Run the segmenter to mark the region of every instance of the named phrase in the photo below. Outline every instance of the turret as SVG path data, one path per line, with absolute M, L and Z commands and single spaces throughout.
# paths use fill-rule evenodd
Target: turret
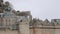
M 30 12 L 28 11 L 24 12 L 20 12 L 17 17 L 18 17 L 17 23 L 19 23 L 19 28 L 20 34 L 29 34 L 29 25 L 31 18 Z

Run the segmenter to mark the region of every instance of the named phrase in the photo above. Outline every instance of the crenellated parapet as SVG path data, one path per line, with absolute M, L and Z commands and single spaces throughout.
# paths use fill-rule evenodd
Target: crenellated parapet
M 51 21 L 50 21 L 47 19 L 43 20 L 45 21 L 41 20 L 35 18 L 31 21 L 35 24 L 35 22 L 38 26 L 38 24 L 42 25 L 41 24 L 44 26 L 55 26 L 60 25 L 60 19 L 51 19 Z

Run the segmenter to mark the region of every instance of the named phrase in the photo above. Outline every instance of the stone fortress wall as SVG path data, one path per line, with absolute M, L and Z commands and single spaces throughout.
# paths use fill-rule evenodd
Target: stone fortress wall
M 60 22 L 60 19 L 52 19 L 52 21 L 50 23 L 47 19 L 43 21 L 38 19 L 34 19 L 33 22 L 34 26 L 33 24 L 30 29 L 31 34 L 60 34 L 60 25 L 58 23 L 60 23 L 59 20 Z M 35 22 L 34 23 L 34 21 L 35 21 Z
M 33 18 L 32 20 L 32 16 L 30 12 L 31 11 L 23 11 L 19 12 L 21 11 L 15 11 L 17 10 L 13 9 L 9 2 L 5 2 L 2 0 L 0 0 L 0 34 L 60 34 L 60 19 L 52 19 L 50 23 L 50 21 L 47 20 L 49 19 L 47 19 L 43 21 L 39 19 Z

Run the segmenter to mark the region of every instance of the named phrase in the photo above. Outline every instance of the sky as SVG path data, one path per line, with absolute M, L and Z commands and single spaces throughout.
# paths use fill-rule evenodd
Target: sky
M 22 11 L 31 11 L 31 13 L 33 17 L 34 18 L 38 18 L 43 20 L 47 19 L 51 20 L 52 19 L 60 19 L 60 0 L 6 0 L 4 1 L 9 1 L 13 6 L 14 9 Z

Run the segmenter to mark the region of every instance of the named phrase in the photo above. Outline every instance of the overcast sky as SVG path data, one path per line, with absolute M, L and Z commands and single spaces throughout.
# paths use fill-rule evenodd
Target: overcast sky
M 51 19 L 55 19 L 53 18 L 57 19 L 60 18 L 60 0 L 6 0 L 4 1 L 8 1 L 13 5 L 14 9 L 22 11 L 31 11 L 33 17 L 39 18 L 42 19 L 46 19 L 46 18 L 50 20 Z

